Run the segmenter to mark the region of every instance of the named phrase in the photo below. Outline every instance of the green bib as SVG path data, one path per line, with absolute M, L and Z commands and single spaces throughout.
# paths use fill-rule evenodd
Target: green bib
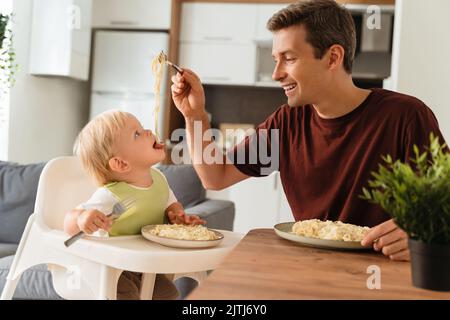
M 137 188 L 125 182 L 115 182 L 104 185 L 120 202 L 131 197 L 136 200 L 131 208 L 125 212 L 117 219 L 113 223 L 109 232 L 109 236 L 133 235 L 140 234 L 143 226 L 151 224 L 160 224 L 164 223 L 165 211 L 167 205 L 169 194 L 169 187 L 165 178 L 160 172 L 152 168 L 151 171 L 153 182 L 151 186 L 147 188 Z

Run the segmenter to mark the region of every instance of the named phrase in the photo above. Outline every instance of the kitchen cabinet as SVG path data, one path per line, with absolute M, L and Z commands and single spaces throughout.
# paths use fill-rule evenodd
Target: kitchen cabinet
M 293 214 L 288 202 L 281 183 L 280 176 L 278 173 L 277 177 L 278 181 L 278 185 L 279 195 L 280 199 L 278 209 L 277 223 L 295 221 Z
M 255 85 L 260 86 L 275 87 L 279 87 L 278 83 L 272 80 L 272 74 L 275 67 L 274 59 L 272 57 L 272 44 L 273 34 L 266 27 L 268 20 L 277 12 L 287 6 L 287 4 L 259 4 L 258 9 L 255 40 L 256 46 L 256 56 Z
M 283 222 L 294 221 L 290 208 L 288 204 L 280 181 L 279 172 L 276 172 L 266 177 L 254 178 L 247 179 L 221 191 L 207 191 L 207 197 L 214 199 L 221 199 L 233 201 L 235 205 L 236 212 L 234 226 L 234 231 L 243 233 L 247 233 L 249 230 L 257 228 L 272 228 L 276 223 Z
M 257 12 L 257 5 L 251 4 L 191 3 L 185 3 L 182 7 L 179 50 L 179 61 L 182 66 L 195 70 L 204 84 L 219 84 L 250 85 L 254 83 L 255 73 L 255 58 L 256 54 L 254 41 Z
M 245 44 L 254 40 L 255 29 L 257 13 L 257 5 L 249 4 L 231 4 L 209 3 L 185 3 L 182 7 L 182 14 L 180 36 L 180 42 L 203 42 L 226 43 L 238 43 Z
M 93 28 L 100 28 L 127 29 L 148 29 L 169 30 L 171 21 L 171 1 L 167 0 L 93 0 Z
M 87 81 L 89 73 L 90 46 L 91 40 L 91 17 L 92 5 L 91 0 L 40 0 L 34 1 L 32 19 L 31 47 L 30 52 L 30 65 L 29 69 L 30 73 L 35 75 L 58 76 L 63 76 Z
M 272 39 L 273 35 L 268 29 L 267 31 L 266 25 L 268 21 L 273 15 L 273 14 L 286 7 L 288 4 L 260 4 L 257 8 L 256 32 L 255 40 L 263 42 L 268 42 L 272 46 Z
M 247 4 L 225 3 L 184 3 L 182 6 L 179 51 L 179 61 L 181 65 L 192 69 L 196 71 L 204 84 L 252 85 L 269 82 L 271 84 L 270 74 L 273 69 L 273 62 L 270 52 L 272 44 L 272 35 L 266 28 L 267 20 L 276 12 L 286 6 L 286 4 Z
M 244 85 L 253 83 L 255 74 L 255 47 L 253 44 L 233 45 L 229 45 L 222 43 L 208 44 L 180 43 L 180 65 L 193 70 L 197 73 L 204 84 L 235 84 Z

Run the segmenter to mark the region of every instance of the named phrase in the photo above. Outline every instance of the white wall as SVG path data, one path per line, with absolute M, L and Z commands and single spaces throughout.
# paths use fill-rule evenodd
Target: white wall
M 447 143 L 450 143 L 450 62 L 449 58 L 450 46 L 450 21 L 449 17 L 450 11 L 450 0 L 434 0 L 430 1 L 416 0 L 396 0 L 396 18 L 394 30 L 394 35 L 392 69 L 392 86 L 393 90 L 415 96 L 425 102 L 433 111 L 438 119 L 441 130 Z
M 72 148 L 76 135 L 88 119 L 89 88 L 88 83 L 65 78 L 41 77 L 28 75 L 31 28 L 32 6 L 32 0 L 15 0 L 13 10 L 15 15 L 13 28 L 14 36 L 14 45 L 18 63 L 20 67 L 16 77 L 16 83 L 10 93 L 10 114 L 8 160 L 23 163 L 29 163 L 48 160 L 56 156 L 72 154 Z

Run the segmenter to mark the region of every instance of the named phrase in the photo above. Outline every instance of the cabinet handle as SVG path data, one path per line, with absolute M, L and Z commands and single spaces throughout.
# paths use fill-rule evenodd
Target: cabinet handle
M 233 39 L 230 37 L 210 36 L 204 36 L 203 38 L 204 40 L 213 41 L 230 41 Z
M 110 24 L 113 25 L 138 25 L 138 22 L 134 21 L 125 21 L 114 20 L 110 21 Z

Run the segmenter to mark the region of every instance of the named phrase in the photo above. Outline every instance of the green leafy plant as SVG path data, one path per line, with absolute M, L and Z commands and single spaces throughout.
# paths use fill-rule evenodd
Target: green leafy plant
M 1 90 L 5 91 L 14 85 L 15 77 L 16 71 L 17 73 L 18 66 L 15 62 L 15 54 L 13 48 L 13 35 L 12 31 L 9 27 L 11 22 L 12 15 L 6 15 L 0 14 L 0 82 Z
M 385 165 L 380 164 L 378 172 L 371 173 L 374 178 L 368 182 L 371 191 L 364 188 L 361 198 L 379 205 L 392 216 L 397 225 L 407 233 L 411 239 L 420 240 L 427 243 L 450 244 L 450 154 L 445 144 L 439 145 L 439 138 L 430 133 L 430 145 L 425 148 L 425 152 L 421 153 L 415 144 L 414 149 L 415 158 L 410 160 L 412 165 L 393 160 L 389 155 L 382 157 Z
M 8 24 L 9 20 L 9 16 L 1 14 L 0 15 L 0 48 L 2 48 L 3 42 L 6 37 L 5 35 L 6 31 L 6 28 Z

